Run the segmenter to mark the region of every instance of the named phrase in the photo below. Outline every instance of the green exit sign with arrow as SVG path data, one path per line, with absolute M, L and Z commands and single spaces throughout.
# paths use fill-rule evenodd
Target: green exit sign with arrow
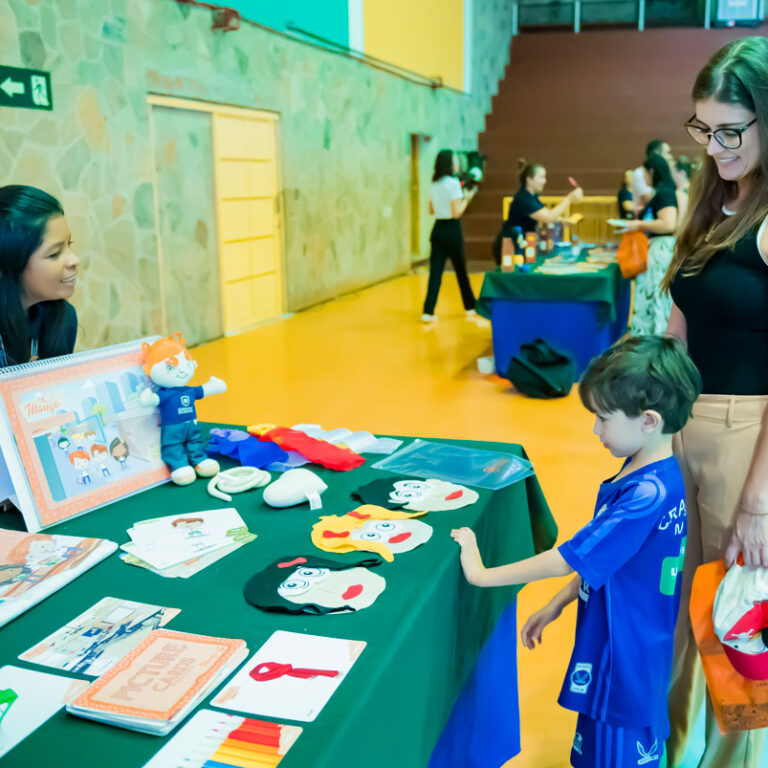
M 53 107 L 50 73 L 41 71 L 4 66 L 0 65 L 0 107 L 11 107 L 44 110 L 52 111 Z

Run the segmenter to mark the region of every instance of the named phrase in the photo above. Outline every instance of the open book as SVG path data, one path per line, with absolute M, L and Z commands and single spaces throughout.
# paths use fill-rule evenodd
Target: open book
M 0 499 L 9 498 L 21 511 L 28 530 L 34 531 L 168 480 L 170 474 L 160 455 L 159 411 L 139 405 L 139 393 L 150 384 L 141 367 L 142 353 L 140 340 L 133 342 L 7 368 L 0 372 Z

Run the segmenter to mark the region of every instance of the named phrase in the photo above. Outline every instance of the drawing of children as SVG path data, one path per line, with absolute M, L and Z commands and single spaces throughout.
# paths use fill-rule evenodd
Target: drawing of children
M 94 443 L 91 448 L 91 452 L 93 459 L 97 464 L 101 471 L 102 477 L 110 477 L 111 473 L 106 463 L 108 455 L 108 451 L 105 445 L 98 443 Z
M 90 455 L 84 450 L 78 449 L 69 454 L 68 458 L 76 471 L 80 472 L 80 476 L 77 481 L 80 484 L 84 486 L 93 483 L 88 469 L 90 461 Z
M 114 460 L 119 463 L 121 470 L 127 470 L 127 458 L 129 455 L 129 451 L 127 443 L 118 436 L 111 441 L 109 448 L 109 452 Z

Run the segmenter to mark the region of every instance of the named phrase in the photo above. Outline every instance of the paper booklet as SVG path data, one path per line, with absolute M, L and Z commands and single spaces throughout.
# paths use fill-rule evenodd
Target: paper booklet
M 197 704 L 247 657 L 248 650 L 244 640 L 213 637 L 159 629 L 151 632 L 142 642 L 94 682 L 66 707 L 71 714 L 154 735 L 164 735 L 171 731 Z
M 0 529 L 0 627 L 66 584 L 105 558 L 117 549 L 117 544 L 110 540 L 30 533 Z
M 99 677 L 147 637 L 150 632 L 165 625 L 179 613 L 181 609 L 164 607 L 109 597 L 105 597 L 97 603 L 27 651 L 19 655 L 19 659 L 32 663 L 95 677 Z
M 240 768 L 257 766 L 263 768 L 277 766 L 302 732 L 302 727 L 252 719 L 204 709 L 197 712 L 161 750 L 146 764 L 143 768 L 201 768 L 206 765 L 218 768 Z
M 215 707 L 276 718 L 303 721 L 313 721 L 341 683 L 366 646 L 365 641 L 353 641 L 277 630 L 247 662 L 210 703 Z
M 9 498 L 21 511 L 28 530 L 34 531 L 132 494 L 169 479 L 170 473 L 160 456 L 159 411 L 139 405 L 139 393 L 150 385 L 142 369 L 142 353 L 140 340 L 109 347 L 7 368 L 0 372 L 0 499 Z
M 11 689 L 17 695 L 2 720 L 0 728 L 0 757 L 29 735 L 59 710 L 74 696 L 81 693 L 87 682 L 57 675 L 29 670 L 13 666 L 3 666 L 0 670 L 0 690 Z

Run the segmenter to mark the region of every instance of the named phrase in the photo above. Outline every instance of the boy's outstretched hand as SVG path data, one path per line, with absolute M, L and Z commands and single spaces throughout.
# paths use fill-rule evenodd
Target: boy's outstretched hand
M 562 609 L 548 604 L 529 617 L 521 631 L 521 640 L 524 646 L 529 649 L 534 649 L 537 641 L 541 645 L 542 632 L 545 627 L 560 616 Z
M 463 527 L 451 530 L 451 537 L 461 546 L 460 560 L 465 576 L 470 583 L 478 585 L 481 574 L 485 570 L 482 561 L 477 544 L 474 532 L 470 528 Z

